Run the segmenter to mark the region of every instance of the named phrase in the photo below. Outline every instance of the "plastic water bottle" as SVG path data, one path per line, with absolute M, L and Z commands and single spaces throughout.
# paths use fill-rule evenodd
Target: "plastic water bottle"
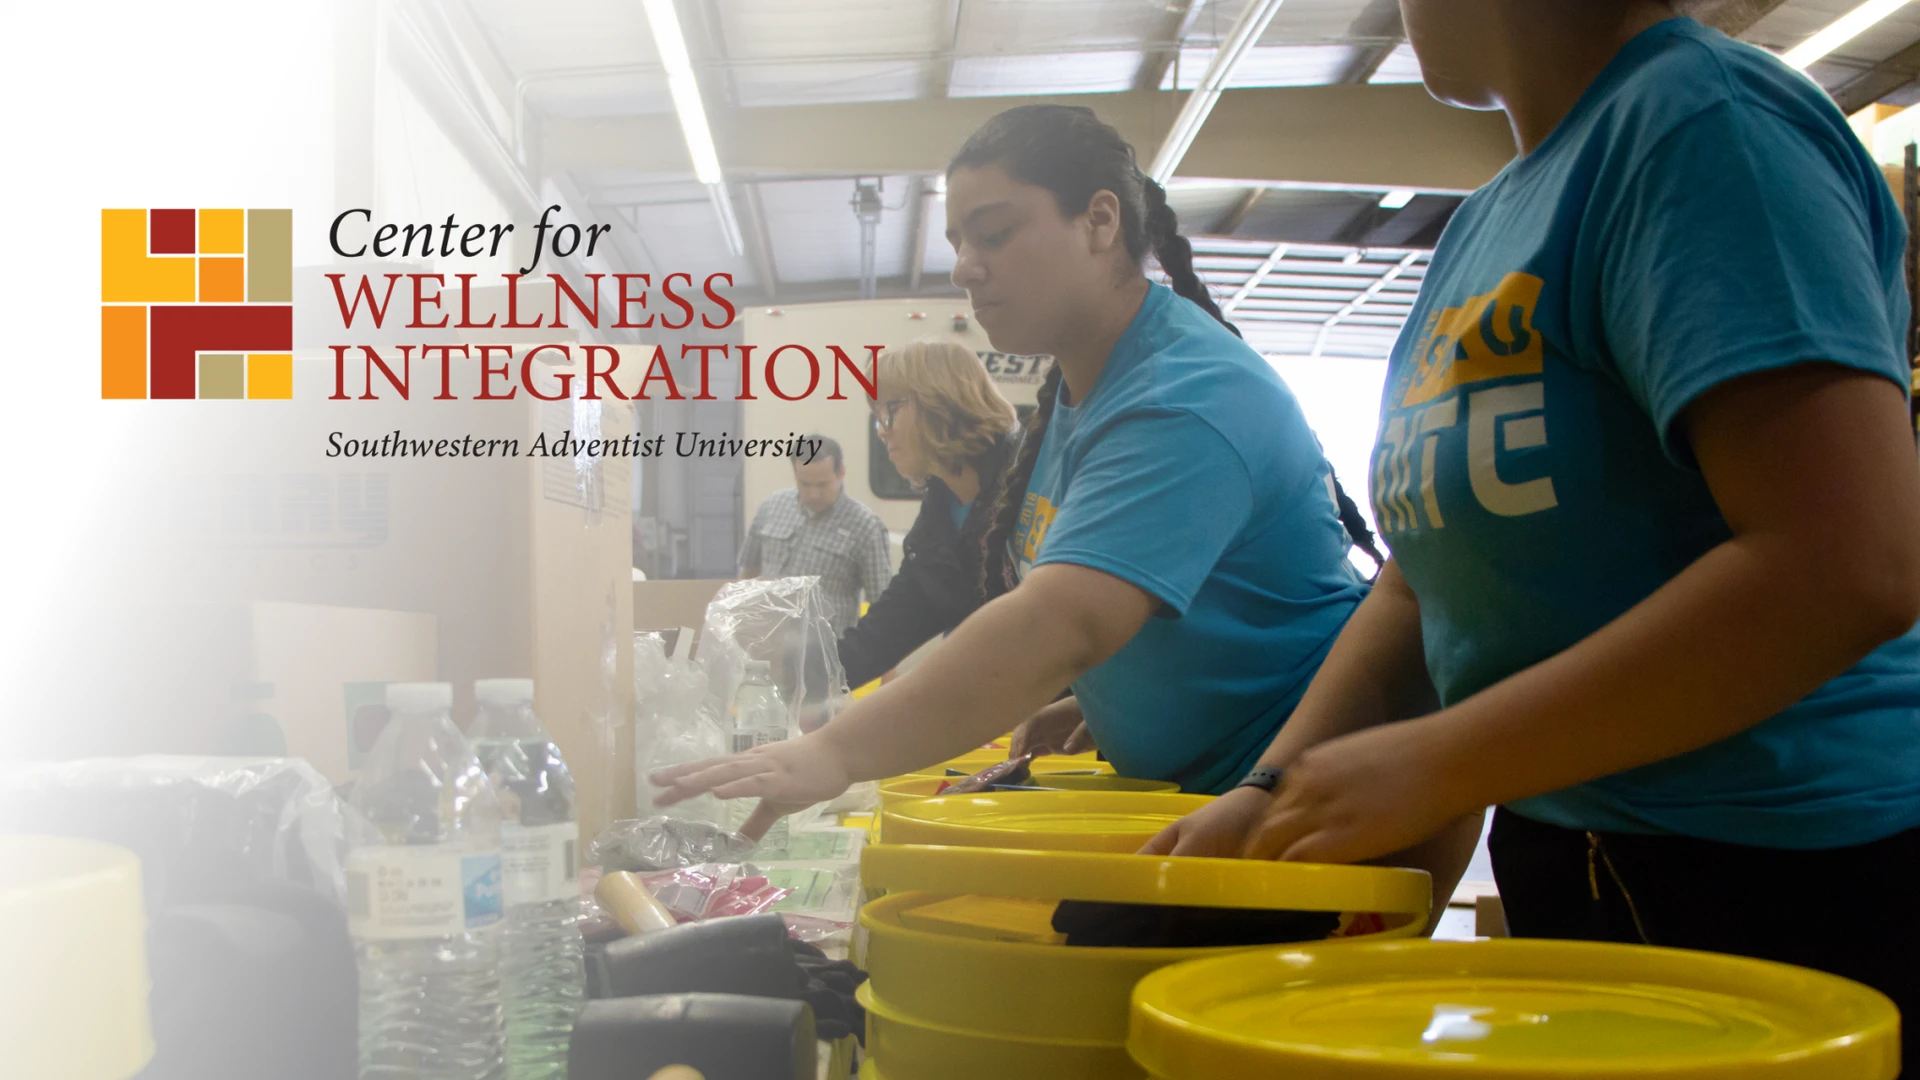
M 772 680 L 771 667 L 768 662 L 750 660 L 745 663 L 743 680 L 735 693 L 729 709 L 731 748 L 732 753 L 742 753 L 759 746 L 781 741 L 788 737 L 788 710 Z M 742 826 L 758 802 L 752 799 L 736 799 L 727 801 L 727 827 L 736 831 Z M 788 842 L 788 822 L 784 817 L 777 820 L 758 846 L 769 851 L 786 849 Z
M 347 870 L 349 926 L 356 945 L 360 985 L 360 1075 L 363 1080 L 497 1080 L 504 1074 L 505 1056 L 499 966 L 503 898 L 499 801 L 470 746 L 450 720 L 451 686 L 442 682 L 389 685 L 385 699 L 392 719 L 375 744 L 353 792 Z
M 506 918 L 502 965 L 509 1071 L 512 1080 L 566 1080 L 569 1039 L 576 1013 L 585 1000 L 583 946 L 578 924 L 577 829 L 573 782 L 561 754 L 533 712 L 534 682 L 526 679 L 492 679 L 473 684 L 480 714 L 470 732 L 477 755 L 501 800 Z

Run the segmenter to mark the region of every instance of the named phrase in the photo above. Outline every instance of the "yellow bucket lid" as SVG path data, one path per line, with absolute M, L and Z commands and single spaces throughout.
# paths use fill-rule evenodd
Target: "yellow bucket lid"
M 1043 774 L 1034 775 L 1027 783 L 1033 786 L 1078 791 L 1111 791 L 1149 793 L 1179 793 L 1179 786 L 1173 782 L 1107 775 L 1083 775 L 1076 773 Z M 883 782 L 879 787 L 882 802 L 887 805 L 904 800 L 930 797 L 940 793 L 940 788 L 959 777 L 910 776 Z
M 144 908 L 139 861 L 131 851 L 100 842 L 65 837 L 0 835 L 0 972 L 0 1076 L 59 1077 L 63 1080 L 124 1080 L 142 1069 L 153 1054 L 149 1020 Z
M 954 774 L 972 775 L 992 766 L 1008 760 L 1006 750 L 1000 749 L 974 751 L 902 776 L 894 779 L 903 779 L 933 776 L 952 779 Z M 1069 773 L 1091 775 L 1115 775 L 1115 770 L 1111 763 L 1099 760 L 1096 751 L 1078 755 L 1046 755 L 1032 759 L 1029 770 L 1036 774 Z
M 913 891 L 952 895 L 988 895 L 1038 901 L 1067 900 L 1235 908 L 1368 912 L 1426 918 L 1431 900 L 1431 883 L 1427 872 L 1409 869 L 1128 854 L 929 846 L 890 843 L 863 849 L 862 879 L 868 890 Z
M 1293 1080 L 1409 1080 L 1543 1077 L 1616 1080 L 1686 1077 L 1692 1080 L 1890 1080 L 1901 1070 L 1898 1013 L 1885 996 L 1845 979 L 1783 964 L 1693 951 L 1577 942 L 1505 940 L 1475 943 L 1412 941 L 1262 950 L 1174 965 L 1145 977 L 1133 993 L 1129 1051 L 1138 1063 L 1165 1080 L 1283 1075 Z
M 1042 791 L 945 795 L 896 803 L 884 809 L 883 832 L 890 843 L 1133 853 L 1167 826 L 1212 801 L 1210 796 L 1159 793 Z

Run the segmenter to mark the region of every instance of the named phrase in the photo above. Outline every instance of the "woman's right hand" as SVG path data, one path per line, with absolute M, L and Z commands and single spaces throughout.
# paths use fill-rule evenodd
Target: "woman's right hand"
M 1029 754 L 1036 756 L 1055 754 L 1071 755 L 1096 749 L 1075 698 L 1070 696 L 1045 707 L 1023 722 L 1014 731 L 1010 740 L 1009 759 Z
M 1240 858 L 1250 836 L 1263 819 L 1274 798 L 1262 789 L 1254 787 L 1240 787 L 1222 795 L 1164 829 L 1141 849 L 1141 854 L 1228 858 Z
M 653 773 L 648 779 L 662 790 L 655 798 L 656 805 L 668 806 L 709 792 L 720 798 L 758 798 L 762 801 L 739 833 L 757 841 L 779 817 L 840 796 L 852 784 L 849 771 L 822 732 L 758 746 L 746 752 L 679 765 Z

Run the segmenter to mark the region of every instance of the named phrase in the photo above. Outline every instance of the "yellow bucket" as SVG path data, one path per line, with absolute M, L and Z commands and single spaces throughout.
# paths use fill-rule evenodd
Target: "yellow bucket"
M 1161 793 L 1045 791 L 1041 792 L 994 792 L 964 795 L 944 795 L 900 802 L 882 811 L 882 831 L 888 843 L 1070 851 L 1096 851 L 1130 855 L 1173 822 L 1211 802 L 1212 796 Z
M 1415 942 L 1272 948 L 1170 966 L 1144 978 L 1133 992 L 1129 1049 L 1136 1062 L 1160 1080 L 1199 1080 L 1243 1076 L 1284 1076 L 1294 1080 L 1482 1080 L 1547 1077 L 1587 1080 L 1889 1080 L 1900 1072 L 1899 1017 L 1892 1003 L 1878 992 L 1841 978 L 1783 964 L 1703 952 L 1580 942 L 1500 940 L 1479 943 Z
M 1145 1074 L 1127 1055 L 1124 1045 L 1060 1039 L 1017 1038 L 960 1029 L 902 1014 L 874 997 L 870 982 L 861 986 L 855 995 L 867 1012 L 867 1052 L 872 1063 L 883 1063 L 887 1075 L 908 1080 L 1034 1080 L 1137 1080 Z
M 1008 1040 L 1007 1055 L 992 1059 L 995 1065 L 1034 1042 L 1096 1045 L 1110 1051 L 1125 1045 L 1129 996 L 1138 979 L 1165 966 L 1202 957 L 1244 953 L 1249 947 L 1155 948 L 1066 946 L 1050 929 L 1051 909 L 1062 899 L 1212 907 L 1378 913 L 1390 928 L 1368 939 L 1414 935 L 1424 928 L 1432 887 L 1426 873 L 1394 869 L 1089 853 L 905 846 L 868 847 L 863 854 L 863 881 L 870 890 L 887 889 L 890 895 L 866 905 L 859 918 L 867 940 L 861 964 L 870 973 L 869 992 L 897 1020 L 949 1030 L 971 1038 Z M 890 1075 L 919 1077 L 894 1059 L 875 1051 L 870 1035 L 869 1050 Z M 903 1036 L 915 1052 L 934 1039 L 916 1029 Z
M 1178 793 L 1179 786 L 1173 782 L 1106 775 L 1042 774 L 1029 781 L 1035 786 L 1064 790 L 1083 791 L 1155 793 Z M 957 778 L 945 777 L 907 777 L 886 782 L 879 787 L 880 807 L 884 810 L 898 803 L 937 795 L 941 787 Z
M 142 1070 L 153 1054 L 149 1020 L 144 908 L 139 861 L 129 850 L 94 841 L 61 837 L 0 835 L 0 968 L 0 1077 L 58 1077 L 62 1080 L 123 1080 Z
M 980 897 L 951 898 L 924 892 L 897 892 L 865 905 L 859 919 L 868 939 L 862 964 L 885 995 L 885 1003 L 907 1016 L 932 1018 L 961 1030 L 987 1031 L 1010 1038 L 1094 1040 L 1114 1047 L 1125 1043 L 1128 1027 L 1126 1003 L 1134 985 L 1144 976 L 1169 965 L 1204 957 L 1247 951 L 1244 946 L 1201 948 L 1140 948 L 1071 946 L 1034 940 L 995 940 L 987 934 L 961 928 L 923 929 L 910 924 L 916 914 L 929 908 L 952 908 L 962 920 L 971 905 L 979 927 L 996 926 L 1009 937 L 1019 936 L 992 910 L 1002 898 Z M 1041 926 L 1054 905 L 1038 904 Z M 1005 993 L 981 992 L 998 984 L 1004 985 Z

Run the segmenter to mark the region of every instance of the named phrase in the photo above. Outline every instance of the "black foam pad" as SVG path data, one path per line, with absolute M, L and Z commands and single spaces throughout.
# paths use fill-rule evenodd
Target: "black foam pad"
M 568 1080 L 646 1080 L 658 1070 L 674 1064 L 693 1067 L 707 1080 L 816 1080 L 819 1062 L 812 1009 L 800 1001 L 718 994 L 682 994 L 619 998 L 589 1002 L 578 1015 L 571 1038 Z
M 616 941 L 587 957 L 589 997 L 616 998 L 644 995 L 689 993 L 736 994 L 776 998 L 799 998 L 807 980 L 792 958 L 785 921 L 778 915 L 758 915 L 684 924 L 660 932 Z

